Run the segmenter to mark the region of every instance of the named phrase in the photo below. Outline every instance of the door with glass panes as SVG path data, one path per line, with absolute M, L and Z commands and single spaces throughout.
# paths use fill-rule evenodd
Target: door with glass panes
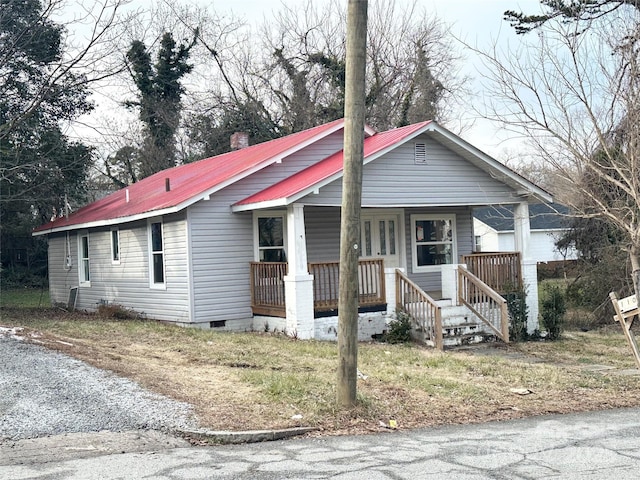
M 361 243 L 362 247 L 361 258 L 384 258 L 384 267 L 400 267 L 400 214 L 379 213 L 375 214 L 365 213 L 361 214 Z

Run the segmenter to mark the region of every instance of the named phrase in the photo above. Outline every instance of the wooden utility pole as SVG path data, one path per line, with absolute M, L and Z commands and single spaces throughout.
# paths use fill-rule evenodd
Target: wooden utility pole
M 341 221 L 339 300 L 339 316 L 338 341 L 339 357 L 337 395 L 338 404 L 343 407 L 350 407 L 356 404 L 358 317 L 358 263 L 360 248 L 360 215 L 362 182 L 365 105 L 366 42 L 367 30 L 367 0 L 349 0 L 347 19 L 344 150 L 343 182 Z

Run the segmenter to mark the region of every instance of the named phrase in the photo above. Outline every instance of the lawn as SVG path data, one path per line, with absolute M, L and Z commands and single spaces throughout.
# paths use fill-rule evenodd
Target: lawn
M 552 413 L 558 413 L 640 405 L 640 376 L 619 374 L 635 367 L 622 333 L 613 329 L 596 332 L 567 332 L 560 342 L 535 342 L 439 352 L 422 346 L 360 343 L 359 350 L 358 406 L 347 412 L 335 407 L 337 345 L 329 342 L 302 341 L 267 333 L 222 333 L 209 330 L 188 329 L 151 321 L 117 320 L 80 313 L 71 314 L 58 309 L 16 308 L 4 306 L 0 312 L 2 325 L 24 327 L 21 336 L 134 380 L 151 390 L 193 404 L 203 428 L 235 430 L 311 426 L 324 434 L 357 433 L 381 430 L 393 419 L 401 429 L 451 423 L 468 423 Z
M 48 288 L 41 289 L 23 288 L 21 289 L 4 289 L 0 290 L 0 307 L 46 307 L 50 306 L 50 300 Z

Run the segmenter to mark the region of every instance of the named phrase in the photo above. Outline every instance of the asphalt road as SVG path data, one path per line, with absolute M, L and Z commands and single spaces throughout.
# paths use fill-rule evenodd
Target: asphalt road
M 136 440 L 133 433 L 119 445 L 116 437 L 110 437 L 108 446 L 102 441 L 99 434 L 82 434 L 78 437 L 67 436 L 0 444 L 0 479 L 84 479 L 200 479 L 217 478 L 249 480 L 290 479 L 380 480 L 385 479 L 597 479 L 636 480 L 640 475 L 640 408 L 568 415 L 557 415 L 475 425 L 452 426 L 422 430 L 363 436 L 308 438 L 234 446 L 192 447 L 170 437 Z

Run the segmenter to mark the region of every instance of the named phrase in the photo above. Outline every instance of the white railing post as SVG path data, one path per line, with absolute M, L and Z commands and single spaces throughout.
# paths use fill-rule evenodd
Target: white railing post
M 450 264 L 446 265 L 442 265 L 441 269 L 442 299 L 451 299 L 453 305 L 457 305 L 458 301 L 458 267 L 462 265 L 465 269 L 467 265 L 461 264 Z

